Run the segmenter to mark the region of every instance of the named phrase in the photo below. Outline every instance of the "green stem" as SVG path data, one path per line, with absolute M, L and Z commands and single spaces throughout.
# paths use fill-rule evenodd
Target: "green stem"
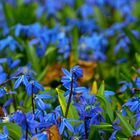
M 31 96 L 32 100 L 32 107 L 33 115 L 35 115 L 35 111 L 34 100 L 34 99 L 33 86 L 32 84 L 32 96 L 31 94 L 32 98 Z M 37 135 L 37 128 L 35 128 L 35 131 Z
M 32 101 L 32 108 L 33 114 L 35 114 L 34 101 L 34 97 L 33 88 L 33 84 L 32 87 L 32 97 L 31 95 Z
M 71 86 L 70 93 L 68 101 L 67 108 L 66 106 L 65 118 L 67 118 L 68 113 L 71 101 L 72 94 L 73 90 L 73 75 L 72 73 L 72 77 Z
M 28 124 L 26 119 L 26 138 L 24 139 L 28 140 Z
M 85 139 L 87 140 L 88 139 L 88 135 L 87 128 L 88 130 L 87 125 L 87 121 L 85 120 L 87 120 L 85 116 L 84 122 L 85 134 Z

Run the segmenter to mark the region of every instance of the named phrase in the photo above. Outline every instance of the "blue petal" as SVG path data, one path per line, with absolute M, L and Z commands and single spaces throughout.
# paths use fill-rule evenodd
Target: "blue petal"
M 83 87 L 78 87 L 73 90 L 77 93 L 82 93 L 87 92 L 87 88 Z
M 32 84 L 29 83 L 26 88 L 26 89 L 28 96 L 31 96 L 32 92 Z
M 34 83 L 34 87 L 35 85 L 39 90 L 43 91 L 44 89 L 42 85 L 35 81 Z
M 24 75 L 23 82 L 26 87 L 29 83 L 27 77 L 26 79 L 26 75 L 25 77 Z
M 14 85 L 14 89 L 17 89 L 21 83 L 23 79 L 23 76 L 20 76 L 16 81 Z
M 7 137 L 8 135 L 8 130 L 6 126 L 3 127 L 4 133 Z
M 37 140 L 47 140 L 48 138 L 48 137 L 47 133 L 43 132 L 45 133 L 40 133 L 35 135 L 35 136 L 32 137 L 32 140 L 36 139 Z
M 53 97 L 47 94 L 49 93 L 43 93 L 45 94 L 41 94 L 35 95 L 39 98 L 42 99 L 51 99 Z
M 60 125 L 59 130 L 60 136 L 63 132 L 65 127 L 64 122 L 65 121 L 61 121 L 61 125 Z
M 65 119 L 64 122 L 65 126 L 72 132 L 74 133 L 74 129 L 70 123 Z
M 71 73 L 69 71 L 64 68 L 62 68 L 62 72 L 68 77 L 71 78 Z
M 8 106 L 13 102 L 13 98 L 8 99 L 4 104 L 3 107 L 7 107 Z

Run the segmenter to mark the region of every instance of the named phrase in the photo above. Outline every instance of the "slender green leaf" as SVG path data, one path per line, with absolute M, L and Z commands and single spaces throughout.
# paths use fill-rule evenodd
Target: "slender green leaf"
M 94 128 L 99 129 L 105 130 L 109 128 L 111 128 L 109 129 L 113 131 L 114 130 L 111 124 L 107 123 L 100 123 L 100 125 L 92 125 L 90 129 Z
M 27 54 L 28 60 L 32 63 L 33 69 L 37 72 L 39 72 L 40 71 L 39 60 L 36 54 L 35 48 L 32 46 L 27 46 L 29 45 L 25 46 L 25 49 Z
M 121 122 L 121 126 L 122 125 L 124 131 L 123 131 L 126 136 L 128 137 L 132 135 L 133 128 L 131 126 L 127 121 L 125 118 L 126 117 L 121 116 L 120 114 L 116 112 L 116 113 L 119 118 Z
M 136 52 L 140 53 L 140 48 L 139 50 L 140 46 L 140 42 L 134 35 L 131 31 L 132 30 L 127 29 L 129 28 L 124 28 L 124 31 L 131 41 L 131 43 L 132 43 L 134 47 Z
M 128 140 L 128 138 L 121 138 L 117 137 L 118 140 Z
M 105 85 L 104 87 L 104 82 L 103 80 L 100 86 L 97 94 L 100 95 L 104 95 Z
M 105 17 L 102 12 L 99 8 L 95 6 L 94 9 L 94 14 L 97 21 L 98 25 L 104 28 L 107 27 L 107 22 Z
M 60 104 L 61 107 L 63 112 L 63 116 L 65 114 L 66 108 L 67 107 L 66 98 L 64 96 L 64 91 L 57 88 L 56 87 L 57 94 L 58 92 L 58 97 Z M 71 102 L 68 114 L 68 118 L 78 119 L 79 117 L 75 107 L 71 104 L 73 103 Z
M 98 98 L 103 102 L 104 106 L 103 106 L 106 113 L 109 117 L 109 118 L 111 121 L 112 123 L 114 121 L 114 117 L 112 109 L 110 102 L 108 102 L 108 101 L 105 97 L 104 95 L 97 95 Z
M 49 46 L 46 51 L 45 53 L 45 57 L 46 56 L 52 53 L 56 50 L 56 47 L 52 46 Z
M 90 132 L 90 134 L 88 140 L 95 140 L 93 139 L 97 140 L 101 140 L 101 138 L 98 132 L 98 129 L 91 127 Z
M 0 129 L 2 129 L 4 125 L 5 126 L 9 129 L 8 130 L 10 138 L 17 140 L 19 140 L 21 136 L 22 135 L 21 130 L 19 126 L 13 123 L 0 123 Z
M 109 103 L 104 94 L 105 87 L 104 84 L 104 81 L 103 81 L 100 86 L 97 94 L 97 97 L 102 101 L 104 109 L 106 113 L 109 117 L 112 123 L 114 119 L 114 117 L 112 109 L 110 102 Z
M 107 131 L 110 132 L 108 131 L 113 132 L 114 130 L 111 124 L 107 123 L 102 123 L 99 125 L 92 125 L 90 128 L 89 140 L 92 140 L 96 138 L 96 139 L 100 139 L 100 135 L 98 133 L 99 128 L 101 130 Z
M 78 28 L 75 26 L 72 31 L 73 38 L 72 43 L 72 50 L 74 55 L 75 61 L 76 64 L 78 61 L 79 54 L 78 49 L 77 45 L 78 47 L 79 38 L 78 32 Z

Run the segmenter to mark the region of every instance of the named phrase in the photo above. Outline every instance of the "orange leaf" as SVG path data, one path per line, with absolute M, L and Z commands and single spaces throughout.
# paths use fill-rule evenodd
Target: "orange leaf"
M 93 76 L 94 74 L 94 70 L 97 65 L 96 62 L 92 61 L 87 61 L 79 60 L 78 63 L 81 67 L 82 68 L 84 73 L 83 78 L 79 79 L 82 81 L 80 82 L 86 82 L 90 80 Z
M 62 73 L 61 68 L 64 66 L 59 64 L 58 64 L 54 64 L 50 66 L 47 68 L 47 70 L 46 74 L 42 82 L 40 82 L 44 85 L 45 85 L 53 81 L 53 80 L 57 80 L 56 79 L 61 77 Z
M 47 131 L 47 132 L 49 135 L 49 136 L 48 140 L 61 140 L 61 135 L 60 137 L 59 131 L 56 125 L 54 125 L 50 127 Z

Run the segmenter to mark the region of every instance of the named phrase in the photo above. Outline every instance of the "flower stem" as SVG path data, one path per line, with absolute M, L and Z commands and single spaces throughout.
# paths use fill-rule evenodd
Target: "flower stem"
M 33 84 L 32 87 L 32 98 L 31 96 L 32 100 L 32 108 L 33 114 L 35 114 L 34 101 L 34 97 L 33 88 Z
M 35 115 L 35 111 L 34 102 L 34 97 L 33 88 L 33 84 L 32 86 L 32 98 L 31 96 L 32 100 L 32 107 L 33 115 Z M 37 135 L 37 128 L 35 128 L 35 131 Z
M 26 135 L 25 139 L 28 140 L 28 124 L 26 119 Z
M 68 113 L 71 101 L 72 94 L 73 90 L 72 92 L 73 88 L 73 72 L 72 74 L 72 78 L 71 83 L 70 87 L 71 85 L 70 92 L 70 93 L 68 101 L 67 108 L 66 106 L 65 118 L 67 118 Z
M 85 116 L 84 122 L 85 134 L 85 139 L 87 140 L 88 139 L 88 135 L 87 128 L 88 130 L 87 125 L 87 120 Z

